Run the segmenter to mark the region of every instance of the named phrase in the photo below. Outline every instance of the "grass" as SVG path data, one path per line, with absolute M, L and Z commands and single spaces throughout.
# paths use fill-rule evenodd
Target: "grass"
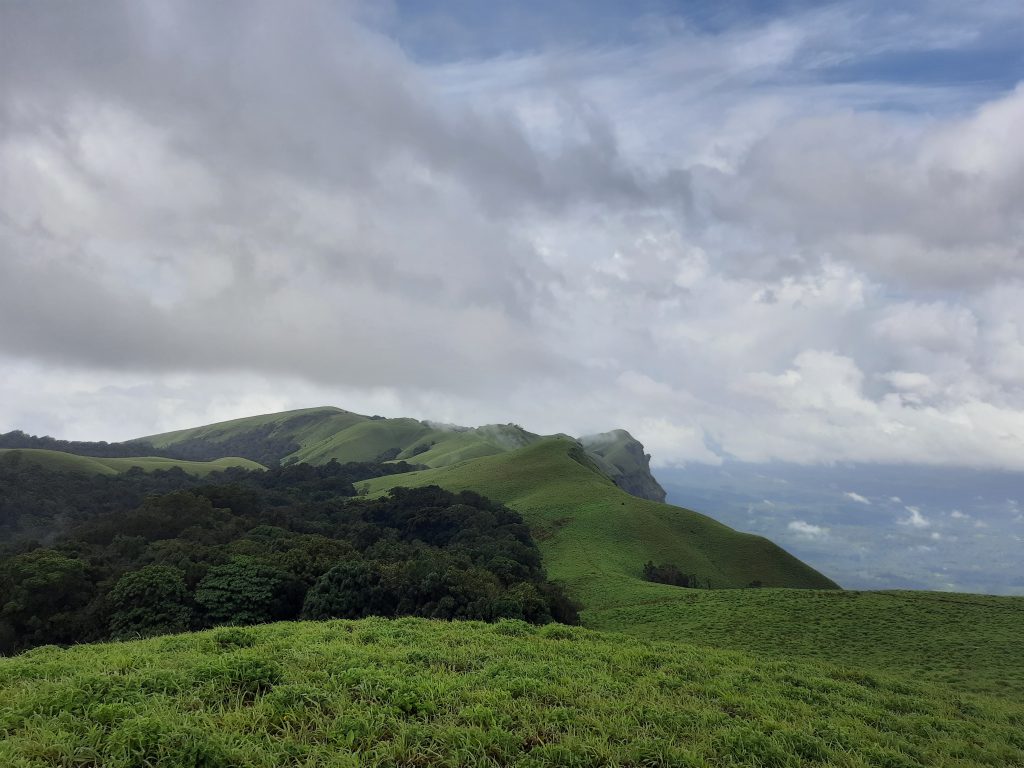
M 589 612 L 591 626 L 614 629 L 646 638 L 672 640 L 753 652 L 762 655 L 812 658 L 890 672 L 917 679 L 948 684 L 959 689 L 987 693 L 1024 700 L 1024 598 L 926 592 L 871 592 L 795 590 L 692 590 L 652 585 L 647 599 Z
M 0 449 L 0 458 L 9 455 L 21 455 L 21 460 L 31 462 L 52 470 L 90 474 L 112 475 L 124 472 L 137 466 L 145 471 L 165 470 L 179 468 L 188 473 L 203 476 L 212 472 L 232 467 L 240 467 L 246 469 L 264 469 L 262 465 L 247 459 L 236 457 L 226 457 L 211 461 L 188 461 L 156 457 L 102 458 L 75 455 L 62 452 L 40 449 Z
M 176 766 L 339 768 L 343 766 L 752 766 L 784 768 L 819 766 L 910 768 L 1024 765 L 1024 705 L 816 662 L 764 660 L 746 654 L 650 641 L 556 625 L 539 628 L 514 621 L 494 624 L 369 619 L 356 622 L 278 624 L 68 649 L 42 648 L 0 663 L 0 764 L 11 768 Z
M 295 421 L 301 422 L 301 427 L 292 430 L 301 441 L 322 439 L 339 429 L 359 422 L 367 418 L 332 407 L 322 407 L 246 417 L 199 427 L 181 430 L 140 438 L 158 448 L 165 448 L 186 440 L 201 438 L 215 442 L 240 434 L 271 425 L 277 428 L 287 428 L 288 422 Z

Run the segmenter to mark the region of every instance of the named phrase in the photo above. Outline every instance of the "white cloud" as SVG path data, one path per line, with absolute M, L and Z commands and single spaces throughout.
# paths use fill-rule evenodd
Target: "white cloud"
M 824 537 L 828 535 L 828 528 L 816 525 L 800 520 L 795 520 L 788 523 L 787 529 L 801 537 L 811 539 Z
M 931 524 L 931 521 L 923 515 L 918 507 L 909 505 L 904 508 L 910 515 L 905 519 L 898 522 L 903 525 L 918 529 L 928 528 Z
M 1016 137 L 1024 110 L 1024 87 L 1001 92 L 833 81 L 821 69 L 874 53 L 960 46 L 1018 18 L 1008 3 L 1000 12 L 950 8 L 910 15 L 832 6 L 712 34 L 685 23 L 642 45 L 588 44 L 425 65 L 354 5 L 313 2 L 297 14 L 258 2 L 241 18 L 200 3 L 78 9 L 49 25 L 28 5 L 4 6 L 0 28 L 20 30 L 0 50 L 0 355 L 0 427 L 110 440 L 257 410 L 321 404 L 469 423 L 515 420 L 536 431 L 582 434 L 623 426 L 643 440 L 658 465 L 744 460 L 906 462 L 1024 468 L 1024 201 L 1024 154 Z
M 871 501 L 865 497 L 855 492 L 849 491 L 850 492 L 845 492 L 845 496 L 861 504 L 870 505 Z
M 962 520 L 966 519 L 970 519 L 970 516 L 966 514 L 959 510 L 954 510 L 950 513 L 950 517 L 954 519 Z

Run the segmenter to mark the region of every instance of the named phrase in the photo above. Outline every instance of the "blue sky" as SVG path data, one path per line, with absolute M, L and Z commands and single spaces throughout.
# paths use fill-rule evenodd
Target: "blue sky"
M 535 53 L 560 49 L 641 46 L 685 28 L 710 37 L 777 23 L 807 24 L 831 15 L 841 15 L 850 20 L 851 46 L 841 50 L 832 49 L 827 34 L 814 52 L 825 55 L 805 63 L 791 75 L 837 83 L 868 82 L 973 89 L 978 97 L 1014 87 L 1024 69 L 1024 20 L 1011 3 L 958 4 L 935 2 L 882 3 L 872 2 L 673 2 L 658 0 L 625 3 L 612 0 L 549 2 L 542 1 L 479 3 L 470 0 L 417 2 L 408 0 L 395 3 L 395 13 L 386 26 L 416 59 L 429 63 Z

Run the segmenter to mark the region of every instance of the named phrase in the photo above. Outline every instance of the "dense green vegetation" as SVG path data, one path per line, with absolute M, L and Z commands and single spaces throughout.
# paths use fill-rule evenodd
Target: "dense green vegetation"
M 217 484 L 242 483 L 269 490 L 286 489 L 287 495 L 323 500 L 337 496 L 355 496 L 353 481 L 389 474 L 407 472 L 418 467 L 404 463 L 353 463 L 314 469 L 301 465 L 270 471 L 248 471 L 225 462 L 222 469 L 201 473 L 186 472 L 177 462 L 167 469 L 158 468 L 148 471 L 136 466 L 119 472 L 76 471 L 80 462 L 92 459 L 45 451 L 62 459 L 56 462 L 34 461 L 35 452 L 11 451 L 0 456 L 0 554 L 20 551 L 24 547 L 50 543 L 73 527 L 98 515 L 135 509 L 150 495 Z
M 442 618 L 494 619 L 507 616 L 538 623 L 576 620 L 575 608 L 545 576 L 539 551 L 519 515 L 472 492 L 454 494 L 435 487 L 393 490 L 385 499 L 357 500 L 351 480 L 409 467 L 405 465 L 330 464 L 317 467 L 302 464 L 266 471 L 217 474 L 220 484 L 201 485 L 184 473 L 154 476 L 136 473 L 130 478 L 80 477 L 0 465 L 0 488 L 11 488 L 2 501 L 21 536 L 7 546 L 8 556 L 0 558 L 0 653 L 43 644 L 68 643 L 180 631 L 221 624 L 251 624 L 284 619 L 415 615 Z M 74 510 L 68 519 L 57 513 L 43 518 L 55 531 L 48 547 L 27 537 L 17 510 L 23 506 L 47 508 L 36 495 L 42 493 L 55 503 L 54 510 Z M 186 489 L 146 496 L 138 506 L 124 501 L 142 490 L 165 487 L 177 477 Z
M 141 441 L 131 445 L 123 443 L 109 443 L 105 441 L 72 441 L 54 438 L 50 436 L 40 436 L 30 435 L 20 430 L 0 434 L 0 449 L 35 449 L 61 452 L 84 456 L 110 458 L 127 457 L 141 455 L 156 455 L 156 449 L 151 445 Z
M 678 567 L 672 564 L 664 564 L 656 565 L 653 561 L 649 561 L 644 565 L 642 573 L 645 580 L 651 582 L 686 588 L 700 588 L 705 587 L 694 574 L 683 573 Z M 761 587 L 760 582 L 755 581 L 750 584 L 751 587 Z
M 769 660 L 739 653 L 640 640 L 557 625 L 536 627 L 512 620 L 493 624 L 369 619 L 355 622 L 285 623 L 68 649 L 42 648 L 0 663 L 0 764 L 14 768 L 53 766 L 256 768 L 357 766 L 716 766 L 890 768 L 1024 765 L 1024 705 L 814 662 Z

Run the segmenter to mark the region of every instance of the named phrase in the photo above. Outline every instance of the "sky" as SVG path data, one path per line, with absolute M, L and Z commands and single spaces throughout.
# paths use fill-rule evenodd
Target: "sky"
M 992 471 L 1024 470 L 1024 40 L 1024 8 L 1019 1 L 955 2 L 503 2 L 107 2 L 0 4 L 0 427 L 73 439 L 122 439 L 256 413 L 329 404 L 360 412 L 474 424 L 514 421 L 535 432 L 585 434 L 624 426 L 646 444 L 658 468 L 750 463 L 907 465 Z
M 1024 595 L 1024 503 L 1021 497 L 1024 475 L 1014 472 L 919 465 L 799 465 L 781 462 L 756 464 L 728 461 L 719 465 L 691 464 L 684 468 L 663 467 L 656 471 L 671 503 L 711 513 L 717 519 L 737 529 L 764 535 L 849 589 L 923 589 L 994 594 Z

